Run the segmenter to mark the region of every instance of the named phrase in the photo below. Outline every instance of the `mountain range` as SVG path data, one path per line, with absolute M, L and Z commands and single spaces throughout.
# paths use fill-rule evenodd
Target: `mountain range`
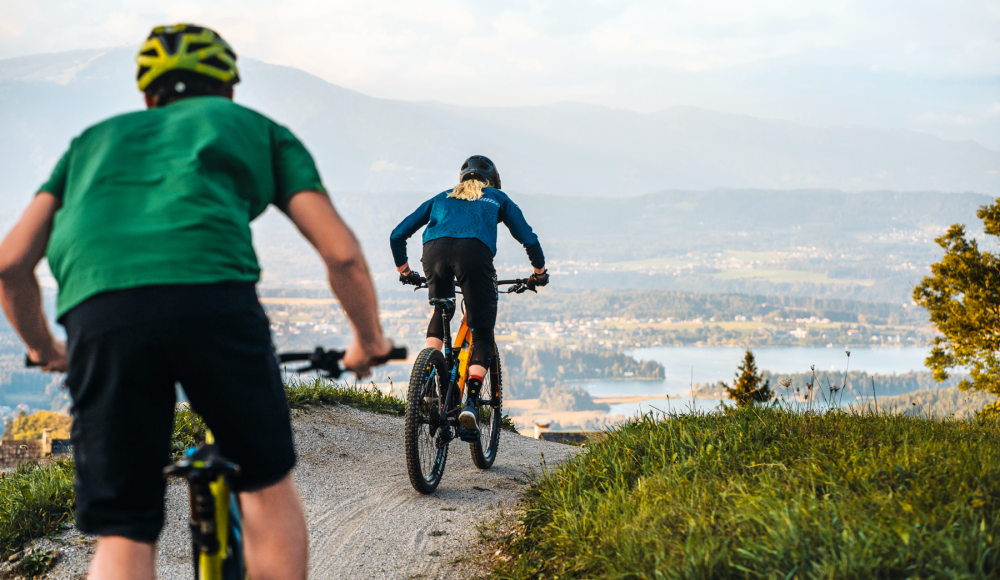
M 476 153 L 490 155 L 498 164 L 508 192 L 611 197 L 628 197 L 662 190 L 723 188 L 930 191 L 969 191 L 1000 196 L 1000 154 L 973 141 L 954 141 L 915 131 L 846 127 L 811 127 L 791 122 L 720 113 L 693 107 L 676 107 L 648 114 L 575 103 L 559 103 L 535 107 L 471 107 L 375 98 L 335 85 L 297 69 L 243 58 L 240 62 L 242 82 L 236 89 L 236 100 L 290 127 L 315 155 L 328 188 L 334 192 L 437 192 L 452 186 L 463 158 Z M 0 60 L 0 173 L 0 211 L 7 214 L 24 204 L 74 136 L 98 120 L 143 106 L 134 84 L 134 46 L 103 50 L 84 50 Z M 489 87 L 469 87 L 488 92 Z

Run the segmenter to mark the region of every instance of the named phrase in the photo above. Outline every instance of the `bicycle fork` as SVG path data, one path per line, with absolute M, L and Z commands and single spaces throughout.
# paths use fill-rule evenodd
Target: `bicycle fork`
M 239 466 L 227 460 L 218 453 L 214 444 L 209 443 L 188 451 L 187 457 L 164 470 L 166 475 L 185 478 L 189 484 L 191 511 L 190 527 L 193 551 L 196 556 L 194 563 L 195 578 L 202 580 L 216 580 L 220 575 L 225 560 L 234 547 L 229 545 L 229 518 L 231 514 L 231 505 L 236 499 L 226 479 L 239 473 Z

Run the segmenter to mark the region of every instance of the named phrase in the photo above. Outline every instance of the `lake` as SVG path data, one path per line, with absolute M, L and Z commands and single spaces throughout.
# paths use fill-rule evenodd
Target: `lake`
M 692 407 L 704 410 L 715 408 L 720 401 L 711 399 L 694 399 L 688 395 L 693 376 L 693 383 L 731 382 L 746 350 L 738 347 L 656 347 L 633 350 L 628 353 L 638 360 L 656 360 L 665 367 L 666 379 L 662 381 L 595 381 L 578 383 L 593 396 L 622 396 L 627 395 L 662 396 L 669 395 L 669 406 L 675 409 Z M 808 372 L 812 364 L 818 370 L 847 371 L 848 359 L 843 348 L 806 347 L 753 348 L 759 369 L 780 373 Z M 928 347 L 875 348 L 851 348 L 850 369 L 873 374 L 897 374 L 926 370 L 923 363 L 929 351 Z M 666 409 L 667 401 L 662 399 L 639 403 L 613 404 L 610 413 L 630 416 L 641 410 L 650 410 L 650 406 Z

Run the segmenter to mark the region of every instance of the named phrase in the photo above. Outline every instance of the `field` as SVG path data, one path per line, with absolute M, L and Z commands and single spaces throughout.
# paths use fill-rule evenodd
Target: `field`
M 712 276 L 720 280 L 729 280 L 751 278 L 757 278 L 777 283 L 785 283 L 798 282 L 814 284 L 837 284 L 867 286 L 871 286 L 876 282 L 872 280 L 863 280 L 831 278 L 825 273 L 785 269 L 730 269 L 717 273 Z
M 644 416 L 613 430 L 581 454 L 535 480 L 526 497 L 522 531 L 510 536 L 493 576 L 507 578 L 994 578 L 1000 571 L 1000 424 L 995 422 L 940 420 L 886 414 L 794 413 L 777 408 L 748 408 L 707 415 Z

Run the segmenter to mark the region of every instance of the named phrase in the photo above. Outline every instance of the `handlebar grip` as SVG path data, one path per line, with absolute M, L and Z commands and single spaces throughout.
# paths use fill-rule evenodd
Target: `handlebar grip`
M 404 347 L 394 347 L 388 354 L 387 356 L 378 358 L 376 362 L 381 362 L 391 360 L 405 360 L 408 355 L 408 350 Z
M 400 276 L 400 281 L 403 285 L 407 285 L 420 286 L 426 284 L 426 278 L 415 272 L 412 272 L 413 276 L 411 277 Z
M 288 362 L 309 360 L 313 353 L 311 352 L 288 352 L 284 353 L 280 353 L 278 356 L 280 362 Z

